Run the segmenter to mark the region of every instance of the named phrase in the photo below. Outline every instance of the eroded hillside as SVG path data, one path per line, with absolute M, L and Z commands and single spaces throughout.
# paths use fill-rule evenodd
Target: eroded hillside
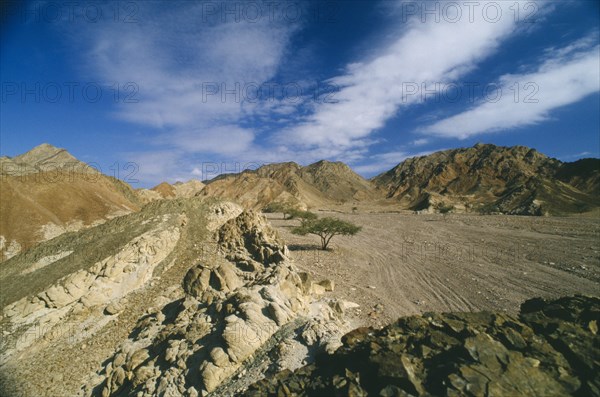
M 12 158 L 3 157 L 1 162 L 0 183 L 0 259 L 7 259 L 39 242 L 44 241 L 69 231 L 75 231 L 139 209 L 140 203 L 132 188 L 126 183 L 103 174 L 72 156 L 66 150 L 43 144 L 22 155 Z
M 272 202 L 283 202 L 290 201 L 304 208 L 339 204 L 347 202 L 377 200 L 379 196 L 371 183 L 352 171 L 348 166 L 340 162 L 319 161 L 319 162 L 303 167 L 295 163 L 283 163 L 266 165 L 254 170 L 245 171 L 238 174 L 222 175 L 208 182 L 200 194 L 207 196 L 213 196 L 235 201 L 250 208 L 259 209 Z

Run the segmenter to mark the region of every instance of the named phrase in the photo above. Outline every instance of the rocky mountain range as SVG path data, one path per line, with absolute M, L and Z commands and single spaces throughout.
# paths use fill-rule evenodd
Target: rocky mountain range
M 152 201 L 164 199 L 185 198 L 193 197 L 204 188 L 204 183 L 193 179 L 186 182 L 178 182 L 171 184 L 164 182 L 150 189 L 141 188 L 136 190 L 136 194 L 143 203 L 147 203 Z
M 600 159 L 584 159 L 570 163 L 564 163 L 523 146 L 508 147 L 480 144 L 470 148 L 448 150 L 405 160 L 392 169 L 367 181 L 342 162 L 319 161 L 304 167 L 292 162 L 265 165 L 257 169 L 234 174 L 224 174 L 204 183 L 194 180 L 172 184 L 164 182 L 151 189 L 134 189 L 120 180 L 101 174 L 64 150 L 45 143 L 20 156 L 0 158 L 2 184 L 0 212 L 0 250 L 3 260 L 38 242 L 137 210 L 151 201 L 195 196 L 214 197 L 234 201 L 249 209 L 261 209 L 273 202 L 287 202 L 302 208 L 351 207 L 363 202 L 388 208 L 433 213 L 446 206 L 456 212 L 499 213 L 521 215 L 558 215 L 587 212 L 600 207 Z
M 223 174 L 207 182 L 201 194 L 207 196 L 220 197 L 238 202 L 243 205 L 258 209 L 262 208 L 272 202 L 284 202 L 289 201 L 303 208 L 338 204 L 347 202 L 375 200 L 379 197 L 374 185 L 350 169 L 346 164 L 339 162 L 331 162 L 323 160 L 304 167 L 292 162 L 265 165 L 255 170 L 248 170 L 234 174 Z
M 571 163 L 565 163 L 523 146 L 504 147 L 487 144 L 478 144 L 470 148 L 448 150 L 405 160 L 392 169 L 367 181 L 343 163 L 322 161 L 303 167 L 295 163 L 270 164 L 257 169 L 234 174 L 225 174 L 208 181 L 200 195 L 225 198 L 258 210 L 273 202 L 289 202 L 303 208 L 316 208 L 370 203 L 423 212 L 436 212 L 445 207 L 457 212 L 499 213 L 515 215 L 558 215 L 587 212 L 600 207 L 600 159 L 584 159 Z
M 487 144 L 478 144 L 471 148 L 455 149 L 437 152 L 427 156 L 411 158 L 401 163 L 392 169 L 372 179 L 373 183 L 384 190 L 387 198 L 396 199 L 403 207 L 418 210 L 427 210 L 442 206 L 453 206 L 462 211 L 479 211 L 523 215 L 564 214 L 588 211 L 599 206 L 600 188 L 600 159 L 586 159 L 573 163 L 563 163 L 524 146 L 504 147 Z

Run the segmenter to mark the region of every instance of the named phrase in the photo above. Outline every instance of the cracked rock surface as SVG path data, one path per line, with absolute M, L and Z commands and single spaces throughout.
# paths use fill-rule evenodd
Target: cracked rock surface
M 600 396 L 600 338 L 598 334 L 598 320 L 600 316 L 600 298 L 576 296 L 550 301 L 535 298 L 522 304 L 519 317 L 489 312 L 463 313 L 431 313 L 403 318 L 380 330 L 360 328 L 347 334 L 342 338 L 343 344 L 334 354 L 318 356 L 315 363 L 302 367 L 294 372 L 284 371 L 251 386 L 244 395 L 249 396 L 512 396 Z

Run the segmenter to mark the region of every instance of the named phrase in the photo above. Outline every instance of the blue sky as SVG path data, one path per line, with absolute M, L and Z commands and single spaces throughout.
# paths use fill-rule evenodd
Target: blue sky
M 385 171 L 408 157 L 448 148 L 471 146 L 477 142 L 529 146 L 565 161 L 600 156 L 600 9 L 596 1 L 516 1 L 476 2 L 346 1 L 287 1 L 73 2 L 31 1 L 20 8 L 3 9 L 1 48 L 0 154 L 14 156 L 44 142 L 68 149 L 73 155 L 131 183 L 134 187 L 151 186 L 160 182 L 212 177 L 219 172 L 229 172 L 270 162 L 293 161 L 306 164 L 322 159 L 345 161 L 366 178 Z

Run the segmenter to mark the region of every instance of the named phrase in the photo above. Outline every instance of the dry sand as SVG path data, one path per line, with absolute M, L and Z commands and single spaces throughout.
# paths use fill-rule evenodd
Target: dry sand
M 360 304 L 360 309 L 351 311 L 357 325 L 382 326 L 401 316 L 432 311 L 504 310 L 515 314 L 523 300 L 533 297 L 554 297 L 577 294 L 600 295 L 600 217 L 551 217 L 491 216 L 452 214 L 445 218 L 440 214 L 416 215 L 409 213 L 334 213 L 320 212 L 319 216 L 334 216 L 356 223 L 364 228 L 357 236 L 334 236 L 330 252 L 317 250 L 318 237 L 292 235 L 291 228 L 299 223 L 295 220 L 282 220 L 281 214 L 266 214 L 290 247 L 292 257 L 300 268 L 320 278 L 328 278 L 336 282 L 334 296 Z

